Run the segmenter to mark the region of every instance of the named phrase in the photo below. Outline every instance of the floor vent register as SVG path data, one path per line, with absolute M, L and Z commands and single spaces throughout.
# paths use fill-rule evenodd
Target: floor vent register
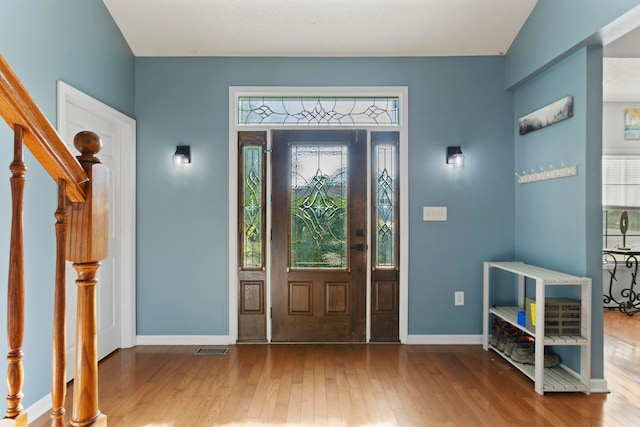
M 196 350 L 195 355 L 225 355 L 229 352 L 229 348 L 200 348 Z

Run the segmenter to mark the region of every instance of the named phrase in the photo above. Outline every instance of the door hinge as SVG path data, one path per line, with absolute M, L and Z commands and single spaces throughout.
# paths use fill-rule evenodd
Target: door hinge
M 270 318 L 273 318 L 273 309 L 271 306 L 270 311 L 270 315 L 269 313 Z

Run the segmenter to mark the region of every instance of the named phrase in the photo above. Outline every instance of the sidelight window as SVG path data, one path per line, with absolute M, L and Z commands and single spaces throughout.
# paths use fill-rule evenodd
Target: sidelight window
M 372 132 L 373 151 L 372 156 L 373 161 L 372 170 L 373 216 L 374 268 L 397 268 L 398 216 L 398 143 L 398 132 Z
M 265 202 L 264 161 L 264 132 L 240 132 L 239 136 L 240 152 L 239 176 L 240 197 L 241 205 L 239 210 L 240 216 L 241 243 L 240 254 L 241 269 L 262 269 L 264 265 L 264 250 L 265 246 L 264 237 L 265 219 L 264 206 Z

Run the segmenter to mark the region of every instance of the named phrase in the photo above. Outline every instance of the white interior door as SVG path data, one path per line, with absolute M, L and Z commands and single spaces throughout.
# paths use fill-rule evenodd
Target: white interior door
M 123 119 L 109 107 L 65 85 L 58 104 L 64 111 L 62 119 L 59 113 L 59 128 L 61 136 L 73 153 L 79 154 L 73 145 L 73 137 L 80 131 L 89 130 L 98 134 L 102 141 L 103 146 L 98 156 L 109 169 L 109 246 L 108 257 L 102 261 L 98 271 L 97 298 L 98 358 L 101 359 L 117 349 L 134 345 L 135 329 L 135 313 L 130 296 L 135 293 L 133 265 L 134 241 L 135 232 L 129 233 L 135 217 L 135 211 L 127 202 L 132 199 L 132 194 L 135 183 L 134 174 L 129 170 L 135 163 L 135 148 L 130 140 L 135 134 L 129 132 L 128 125 L 123 129 Z M 75 341 L 77 289 L 75 283 L 77 274 L 69 261 L 66 268 L 67 285 L 67 380 L 73 378 L 75 361 Z M 131 155 L 133 147 L 133 163 L 126 157 Z M 122 326 L 128 324 L 127 329 Z M 133 124 L 133 120 L 127 117 Z

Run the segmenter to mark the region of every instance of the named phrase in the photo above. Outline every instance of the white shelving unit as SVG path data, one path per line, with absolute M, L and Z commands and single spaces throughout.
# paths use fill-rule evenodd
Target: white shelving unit
M 485 262 L 483 284 L 483 348 L 487 350 L 492 349 L 510 363 L 534 381 L 536 392 L 541 395 L 547 392 L 582 392 L 589 394 L 590 390 L 591 364 L 591 279 L 587 277 L 579 277 L 519 262 Z M 517 319 L 518 311 L 524 310 L 525 292 L 525 278 L 535 279 L 536 319 L 545 319 L 545 304 L 540 302 L 545 300 L 546 286 L 581 286 L 581 336 L 545 336 L 544 321 L 538 321 L 535 333 L 518 324 Z M 522 364 L 514 361 L 509 357 L 489 344 L 490 330 L 490 319 L 492 315 L 507 321 L 535 338 L 535 365 Z M 497 307 L 492 305 L 490 299 L 491 269 L 500 269 L 517 275 L 517 306 Z M 545 346 L 580 346 L 580 368 L 577 372 L 563 365 L 552 368 L 544 368 L 543 361 Z

